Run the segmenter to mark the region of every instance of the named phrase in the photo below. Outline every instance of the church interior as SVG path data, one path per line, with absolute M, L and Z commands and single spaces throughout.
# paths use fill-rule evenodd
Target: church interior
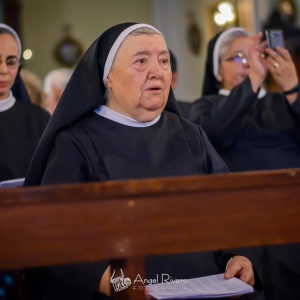
M 228 299 L 232 296 L 242 300 L 300 300 L 300 294 L 300 81 L 300 0 L 0 0 L 0 300 L 189 299 Z M 203 290 L 215 287 L 211 294 L 201 294 L 202 282 L 194 286 L 181 284 L 164 292 L 155 291 L 156 285 L 164 284 L 164 277 L 183 280 L 212 276 L 220 273 L 224 283 L 210 283 Z M 249 287 L 251 292 L 218 293 L 225 282 L 236 279 Z M 180 289 L 190 289 L 188 294 Z

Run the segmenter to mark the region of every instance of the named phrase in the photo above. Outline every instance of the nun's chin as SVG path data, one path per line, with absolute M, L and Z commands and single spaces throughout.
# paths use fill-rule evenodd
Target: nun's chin
M 149 110 L 142 108 L 140 108 L 138 112 L 134 117 L 135 120 L 142 123 L 146 122 L 150 122 L 157 118 L 162 112 L 164 108 L 164 106 L 163 106 L 153 110 Z
M 0 101 L 3 100 L 7 99 L 9 96 L 9 91 L 6 89 L 2 89 L 2 91 L 0 86 Z

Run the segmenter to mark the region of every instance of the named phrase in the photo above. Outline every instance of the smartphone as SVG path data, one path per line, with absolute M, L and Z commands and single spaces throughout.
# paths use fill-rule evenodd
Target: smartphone
M 285 48 L 284 40 L 283 35 L 283 31 L 280 29 L 269 29 L 265 31 L 268 47 L 276 51 L 276 47 L 279 46 L 283 48 Z

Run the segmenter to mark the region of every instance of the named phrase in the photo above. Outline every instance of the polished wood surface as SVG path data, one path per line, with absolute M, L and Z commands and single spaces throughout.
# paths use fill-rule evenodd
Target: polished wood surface
M 225 249 L 230 248 L 300 242 L 300 169 L 283 171 L 238 173 L 223 175 L 199 176 L 113 182 L 58 186 L 8 189 L 0 191 L 0 269 L 18 269 L 28 267 L 44 266 L 111 259 L 121 259 L 154 255 Z

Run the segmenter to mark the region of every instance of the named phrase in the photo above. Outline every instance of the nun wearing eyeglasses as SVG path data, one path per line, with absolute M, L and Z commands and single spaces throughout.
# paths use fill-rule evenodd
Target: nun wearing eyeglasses
M 35 149 L 42 134 L 50 118 L 48 113 L 37 106 L 31 103 L 23 83 L 18 73 L 21 54 L 21 45 L 19 37 L 11 27 L 0 23 L 0 181 L 4 181 L 13 179 L 24 178 L 28 168 Z M 0 299 L 13 300 L 18 298 L 18 279 L 19 275 L 14 272 L 0 272 Z
M 210 141 L 231 171 L 241 171 L 264 170 L 291 168 L 300 168 L 300 115 L 299 82 L 294 65 L 287 50 L 279 47 L 276 52 L 266 46 L 266 42 L 260 43 L 261 33 L 252 36 L 242 28 L 231 28 L 214 37 L 209 43 L 202 97 L 193 104 L 189 116 L 189 120 L 202 127 Z M 262 86 L 268 72 L 270 72 L 278 86 L 282 89 L 282 93 L 268 93 Z M 264 52 L 269 56 L 264 59 Z
M 276 52 L 268 48 L 265 42 L 260 43 L 262 33 L 252 36 L 242 28 L 231 28 L 217 35 L 209 42 L 203 91 L 203 96 L 193 104 L 189 116 L 189 120 L 202 127 L 210 141 L 231 171 L 246 171 L 300 168 L 300 115 L 299 82 L 294 65 L 287 50 L 279 47 Z M 287 299 L 291 300 L 300 298 L 300 261 L 299 256 L 300 244 L 252 249 L 239 249 L 239 253 L 248 256 L 261 275 L 264 273 L 265 298 L 274 300 Z M 267 93 L 262 85 L 269 71 L 278 86 L 282 89 L 282 93 Z M 264 58 L 266 53 L 268 58 Z
M 202 129 L 181 117 L 171 87 L 171 78 L 170 55 L 162 34 L 155 28 L 146 24 L 125 23 L 114 26 L 103 33 L 89 48 L 77 66 L 69 82 L 38 146 L 25 181 L 25 186 L 46 185 L 132 179 L 219 173 L 228 171 L 227 167 L 212 147 Z M 103 299 L 111 294 L 110 274 L 108 265 L 102 262 L 66 267 L 57 267 L 50 270 L 51 280 L 44 293 L 44 299 Z M 214 263 L 215 255 L 211 253 L 186 255 L 148 261 L 146 268 L 147 274 L 151 276 L 163 273 L 168 274 L 173 278 L 188 278 L 216 273 L 224 270 L 217 269 Z M 236 256 L 229 261 L 225 277 L 237 276 L 253 286 L 255 280 L 251 262 L 246 257 Z M 229 260 L 225 259 L 224 264 Z
M 38 106 L 31 104 L 24 87 L 18 74 L 21 55 L 21 45 L 19 37 L 13 29 L 4 24 L 0 24 L 0 129 L 0 181 L 11 180 L 11 179 L 24 178 L 28 168 L 35 149 L 42 134 L 50 118 L 49 114 Z M 19 98 L 20 96 L 24 99 Z

